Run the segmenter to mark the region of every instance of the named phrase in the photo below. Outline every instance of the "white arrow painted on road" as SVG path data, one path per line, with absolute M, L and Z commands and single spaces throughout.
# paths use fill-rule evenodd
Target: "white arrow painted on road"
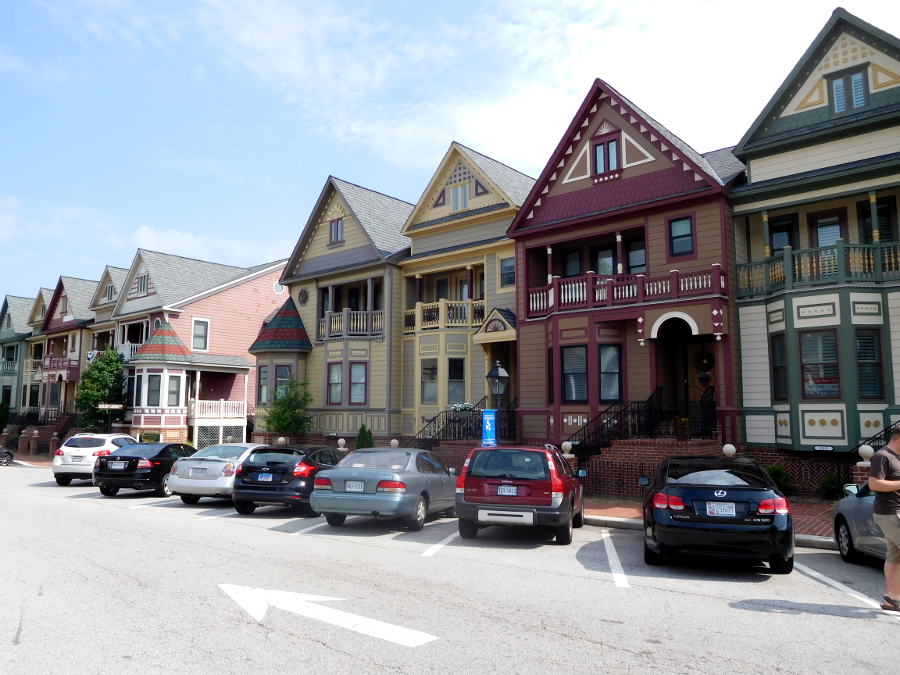
M 310 595 L 291 592 L 260 589 L 228 584 L 219 584 L 220 588 L 234 600 L 256 620 L 261 623 L 270 606 L 398 644 L 410 647 L 416 647 L 438 639 L 425 633 L 382 622 L 320 605 L 315 603 L 342 600 L 337 598 Z

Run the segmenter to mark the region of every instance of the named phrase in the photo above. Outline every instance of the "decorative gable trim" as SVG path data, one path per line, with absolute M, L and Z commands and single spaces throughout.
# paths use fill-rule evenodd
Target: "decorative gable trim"
M 654 157 L 649 153 L 630 136 L 622 130 L 621 134 L 623 142 L 623 155 L 622 168 L 628 168 L 654 161 Z M 633 148 L 636 152 L 640 153 L 641 159 L 634 161 L 629 161 L 629 152 L 628 148 Z M 651 134 L 651 142 L 658 141 L 655 135 Z
M 889 70 L 877 64 L 872 64 L 873 77 L 872 86 L 873 90 L 877 90 L 898 85 L 900 85 L 900 75 Z
M 515 319 L 515 315 L 509 310 L 502 310 L 494 308 L 488 315 L 482 325 L 473 335 L 473 342 L 476 344 L 482 344 L 496 342 L 517 341 L 516 327 L 510 320 L 510 318 Z
M 589 152 L 591 147 L 590 143 L 586 143 L 581 151 L 574 161 L 565 177 L 563 178 L 562 185 L 591 177 L 591 168 Z M 584 173 L 573 175 L 583 161 L 584 163 Z M 549 186 L 546 186 L 544 192 L 549 192 Z

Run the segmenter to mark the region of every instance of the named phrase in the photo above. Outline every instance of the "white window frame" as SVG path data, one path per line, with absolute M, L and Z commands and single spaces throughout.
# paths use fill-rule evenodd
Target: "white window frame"
M 139 275 L 137 280 L 138 282 L 138 291 L 137 291 L 139 295 L 148 293 L 148 279 L 149 275 L 145 273 L 146 274 Z
M 114 299 L 114 286 L 111 284 L 109 284 L 106 289 L 106 299 L 108 303 Z
M 211 322 L 209 318 L 201 317 L 192 317 L 191 344 L 192 344 L 191 351 L 198 352 L 209 352 L 211 328 Z M 206 348 L 202 349 L 194 348 L 195 323 L 204 321 L 207 325 L 206 334 Z
M 453 212 L 463 211 L 468 209 L 469 193 L 469 183 L 465 182 L 457 185 L 452 186 L 452 208 Z

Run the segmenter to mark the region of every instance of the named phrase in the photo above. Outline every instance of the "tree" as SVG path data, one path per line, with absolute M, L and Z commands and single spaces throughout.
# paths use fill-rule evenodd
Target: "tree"
M 267 431 L 287 435 L 299 435 L 306 431 L 311 426 L 312 418 L 306 414 L 306 408 L 313 403 L 313 396 L 307 391 L 308 381 L 299 382 L 291 377 L 286 383 L 279 386 L 275 393 L 274 401 L 269 405 L 265 419 L 265 426 Z
M 374 437 L 371 431 L 366 428 L 365 423 L 360 427 L 355 443 L 355 449 L 358 450 L 366 448 L 371 448 L 375 447 Z
M 109 422 L 123 419 L 124 410 L 101 410 L 96 407 L 101 403 L 125 404 L 125 379 L 122 356 L 114 349 L 108 346 L 103 353 L 97 356 L 84 372 L 76 393 L 75 401 L 78 414 L 77 425 L 85 429 L 94 430 L 105 427 Z

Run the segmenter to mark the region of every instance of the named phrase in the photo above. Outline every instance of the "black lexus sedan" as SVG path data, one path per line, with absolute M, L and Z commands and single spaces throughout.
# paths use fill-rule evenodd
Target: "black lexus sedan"
M 643 505 L 643 516 L 645 533 L 644 560 L 649 565 L 662 564 L 664 554 L 728 557 L 768 562 L 772 573 L 787 574 L 792 571 L 794 558 L 794 531 L 788 503 L 763 467 L 750 458 L 719 456 L 672 456 L 661 462 L 652 481 L 643 476 L 637 483 L 647 488 Z
M 106 496 L 115 496 L 122 487 L 137 490 L 154 490 L 158 497 L 170 497 L 172 493 L 168 486 L 171 468 L 177 459 L 192 455 L 196 451 L 190 446 L 179 443 L 141 443 L 125 446 L 105 456 L 98 457 L 94 465 L 93 474 L 93 485 L 99 487 L 102 494 Z
M 272 504 L 294 507 L 303 514 L 313 516 L 319 515 L 310 509 L 309 503 L 316 473 L 320 470 L 334 467 L 342 457 L 341 453 L 327 446 L 312 445 L 308 446 L 270 446 L 257 448 L 237 467 L 233 491 L 233 501 L 235 509 L 241 515 L 251 515 L 259 504 Z

